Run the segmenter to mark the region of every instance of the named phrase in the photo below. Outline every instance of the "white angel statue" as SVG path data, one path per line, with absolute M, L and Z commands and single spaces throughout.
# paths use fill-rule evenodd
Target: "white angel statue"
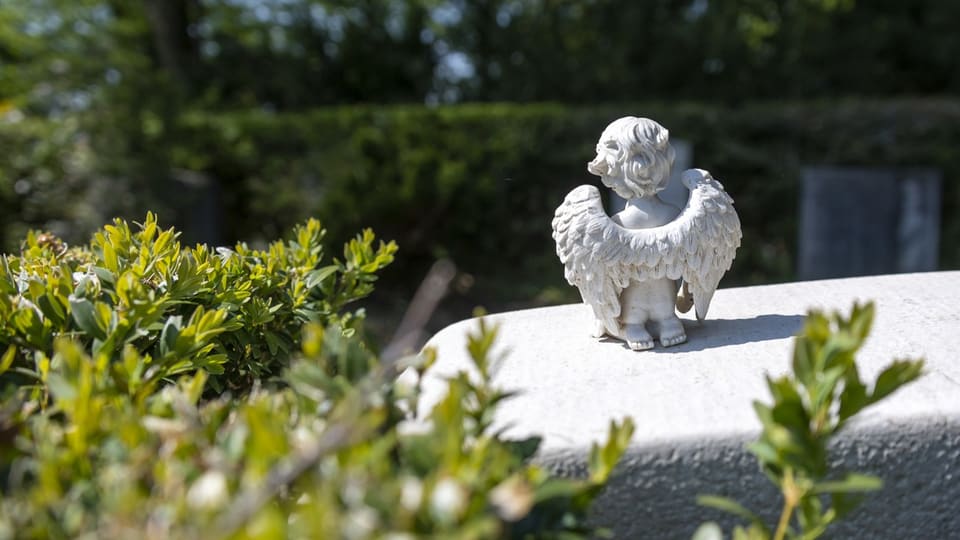
M 647 118 L 625 117 L 612 122 L 603 132 L 596 148 L 597 156 L 587 167 L 590 173 L 600 176 L 605 185 L 627 200 L 625 209 L 610 218 L 604 210 L 598 188 L 584 184 L 570 192 L 556 211 L 552 224 L 557 253 L 564 266 L 566 280 L 579 289 L 584 302 L 590 306 L 596 318 L 594 337 L 608 335 L 624 341 L 632 350 L 645 350 L 654 347 L 654 333 L 664 347 L 686 342 L 685 330 L 675 310 L 686 313 L 694 304 L 698 321 L 704 318 L 721 277 L 730 267 L 741 239 L 740 223 L 731 199 L 720 184 L 707 171 L 696 169 L 686 170 L 681 177 L 683 185 L 690 190 L 688 201 L 682 210 L 661 200 L 658 193 L 665 188 L 670 177 L 675 155 L 668 138 L 668 129 Z

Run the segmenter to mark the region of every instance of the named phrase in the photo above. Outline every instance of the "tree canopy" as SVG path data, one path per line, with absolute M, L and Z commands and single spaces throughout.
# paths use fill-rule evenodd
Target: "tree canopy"
M 572 103 L 678 98 L 732 102 L 745 99 L 952 93 L 960 89 L 960 75 L 952 68 L 960 37 L 951 27 L 960 17 L 960 6 L 956 2 L 876 0 L 686 0 L 6 0 L 0 10 L 0 98 L 5 104 L 48 114 L 126 102 L 153 102 L 160 111 L 174 103 L 216 108 L 257 107 L 284 110 L 353 103 L 437 103 L 463 101 L 558 101 Z

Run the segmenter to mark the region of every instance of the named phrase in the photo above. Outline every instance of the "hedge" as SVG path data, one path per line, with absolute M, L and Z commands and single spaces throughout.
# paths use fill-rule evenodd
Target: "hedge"
M 960 156 L 953 147 L 960 138 L 960 100 L 914 99 L 891 101 L 765 102 L 732 107 L 686 103 L 640 103 L 587 107 L 552 104 L 476 104 L 434 108 L 418 106 L 328 108 L 295 113 L 253 112 L 184 112 L 168 130 L 175 131 L 177 142 L 151 151 L 161 152 L 172 170 L 195 171 L 218 180 L 224 198 L 224 242 L 273 237 L 308 215 L 318 217 L 329 231 L 330 244 L 342 243 L 353 231 L 368 226 L 400 244 L 402 263 L 384 276 L 383 288 L 409 288 L 434 257 L 449 257 L 465 272 L 476 277 L 475 298 L 488 302 L 569 300 L 576 293 L 565 286 L 550 236 L 549 220 L 568 189 L 594 179 L 584 170 L 600 132 L 610 120 L 625 114 L 649 116 L 668 126 L 673 136 L 693 143 L 694 165 L 714 172 L 734 198 L 743 223 L 744 244 L 723 286 L 785 281 L 794 279 L 800 171 L 806 165 L 934 166 L 944 173 L 940 267 L 960 268 L 960 196 L 955 179 L 960 177 Z M 95 158 L 90 175 L 104 169 L 95 162 L 113 158 L 107 148 Z M 0 142 L 17 130 L 17 125 L 1 125 Z M 8 190 L 12 177 L 0 175 L 0 190 Z M 14 146 L 18 156 L 27 150 Z

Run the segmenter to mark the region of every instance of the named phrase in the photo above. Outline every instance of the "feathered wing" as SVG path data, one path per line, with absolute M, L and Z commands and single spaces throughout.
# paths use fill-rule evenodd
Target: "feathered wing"
M 712 297 L 722 276 L 730 267 L 741 239 L 740 223 L 731 199 L 707 171 L 692 169 L 683 173 L 682 182 L 691 192 L 686 206 L 674 220 L 662 226 L 646 229 L 627 229 L 614 222 L 604 211 L 598 189 L 587 184 L 571 191 L 556 211 L 552 225 L 558 255 L 565 268 L 565 277 L 570 284 L 577 286 L 584 301 L 592 307 L 596 316 L 612 335 L 620 335 L 620 293 L 634 280 L 667 279 L 684 279 L 692 293 L 698 319 L 705 318 Z
M 613 224 L 603 209 L 599 191 L 595 186 L 583 185 L 570 192 L 556 211 L 552 224 L 557 254 L 564 265 L 566 281 L 578 288 L 585 303 L 591 306 L 597 319 L 601 321 L 607 331 L 613 335 L 619 335 L 620 293 L 627 284 L 617 279 L 618 266 L 605 263 L 616 259 L 612 249 L 616 240 L 610 238 L 607 222 Z

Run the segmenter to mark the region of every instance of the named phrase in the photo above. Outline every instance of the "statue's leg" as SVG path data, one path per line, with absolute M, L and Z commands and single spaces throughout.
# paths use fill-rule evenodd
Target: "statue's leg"
M 647 281 L 639 282 L 635 281 L 621 293 L 621 321 L 623 330 L 621 338 L 625 341 L 631 350 L 644 350 L 653 348 L 655 343 L 653 338 L 646 328 L 647 323 L 653 319 L 651 302 L 657 294 L 661 285 L 655 281 Z
M 675 315 L 671 315 L 658 321 L 660 332 L 659 338 L 662 346 L 667 347 L 679 344 L 685 342 L 687 339 L 684 328 L 680 319 Z
M 639 351 L 654 348 L 654 339 L 647 331 L 643 323 L 624 324 L 624 333 L 623 338 L 630 349 Z
M 651 307 L 651 320 L 655 322 L 658 328 L 661 346 L 668 347 L 685 342 L 687 338 L 681 321 L 675 313 L 675 296 L 677 292 L 676 282 L 668 280 L 663 280 L 657 295 L 658 300 Z

